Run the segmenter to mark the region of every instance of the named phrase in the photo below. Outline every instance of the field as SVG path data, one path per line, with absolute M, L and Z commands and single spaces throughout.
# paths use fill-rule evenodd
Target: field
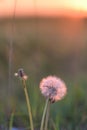
M 19 68 L 23 68 L 28 76 L 27 86 L 30 97 L 31 104 L 34 121 L 35 127 L 37 130 L 40 126 L 40 123 L 45 102 L 45 98 L 41 94 L 39 88 L 39 84 L 41 79 L 49 75 L 55 75 L 59 77 L 64 80 L 66 84 L 68 89 L 67 94 L 64 99 L 51 105 L 50 114 L 49 126 L 49 130 L 87 130 L 87 93 L 86 95 L 87 89 L 87 32 L 87 18 L 81 19 L 55 18 L 18 18 L 14 20 L 10 19 L 0 19 L 0 125 L 7 126 L 12 113 L 14 110 L 14 117 L 13 126 L 20 127 L 29 127 L 28 120 L 26 103 L 24 94 L 22 86 L 20 80 L 13 74 L 18 71 Z

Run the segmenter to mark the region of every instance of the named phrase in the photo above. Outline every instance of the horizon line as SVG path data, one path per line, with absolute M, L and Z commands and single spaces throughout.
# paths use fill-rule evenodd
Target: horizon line
M 57 17 L 61 17 L 76 18 L 84 18 L 85 17 L 86 19 L 87 15 L 87 11 L 80 10 L 70 9 L 62 9 L 58 10 L 60 9 L 56 10 L 51 10 L 47 9 L 49 10 L 45 10 L 41 9 L 43 10 L 35 10 L 37 11 L 32 10 L 31 12 L 25 11 L 27 12 L 21 12 L 19 9 L 18 13 L 16 10 L 15 12 L 15 16 L 16 18 L 20 17 L 18 18 L 23 17 L 53 17 L 53 18 Z M 2 13 L 0 14 L 0 18 L 6 18 L 13 17 L 14 13 L 12 12 L 8 12 L 6 13 Z

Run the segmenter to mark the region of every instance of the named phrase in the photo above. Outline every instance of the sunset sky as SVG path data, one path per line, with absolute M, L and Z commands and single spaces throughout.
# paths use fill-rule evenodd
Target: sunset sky
M 71 15 L 80 16 L 86 16 L 87 14 L 87 0 L 0 0 L 0 16 L 5 16 L 5 15 L 9 16 L 13 14 L 15 5 L 16 2 L 16 11 L 15 9 L 16 15 L 37 15 L 35 14 L 40 15 L 48 15 L 46 16 L 53 15 L 51 16 L 60 15 L 66 15 L 73 16 Z

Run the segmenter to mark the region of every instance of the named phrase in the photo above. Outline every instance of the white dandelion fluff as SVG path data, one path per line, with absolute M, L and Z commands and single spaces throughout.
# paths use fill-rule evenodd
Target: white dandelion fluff
M 67 92 L 67 88 L 64 82 L 65 81 L 63 81 L 59 78 L 58 78 L 55 76 L 49 76 L 47 77 L 42 79 L 42 81 L 40 83 L 40 89 L 42 94 L 47 98 L 49 98 L 50 102 L 52 103 L 56 101 L 60 100 L 65 96 Z

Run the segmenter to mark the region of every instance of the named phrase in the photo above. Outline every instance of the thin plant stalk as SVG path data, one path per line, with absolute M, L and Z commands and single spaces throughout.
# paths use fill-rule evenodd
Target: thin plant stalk
M 47 130 L 49 117 L 50 107 L 50 102 L 48 102 L 47 110 L 45 120 L 45 125 L 44 130 Z
M 45 106 L 43 113 L 42 120 L 41 121 L 41 125 L 40 130 L 43 130 L 45 118 L 46 114 L 49 101 L 49 98 L 47 98 Z
M 57 128 L 52 118 L 50 120 L 52 126 L 54 130 L 59 130 L 59 127 Z
M 23 86 L 26 99 L 26 100 L 28 111 L 30 122 L 30 124 L 31 130 L 34 130 L 33 120 L 32 115 L 31 109 L 30 102 L 27 90 L 26 83 L 25 79 L 22 79 Z
M 13 123 L 14 115 L 14 110 L 11 114 L 9 125 L 9 130 L 12 130 Z

